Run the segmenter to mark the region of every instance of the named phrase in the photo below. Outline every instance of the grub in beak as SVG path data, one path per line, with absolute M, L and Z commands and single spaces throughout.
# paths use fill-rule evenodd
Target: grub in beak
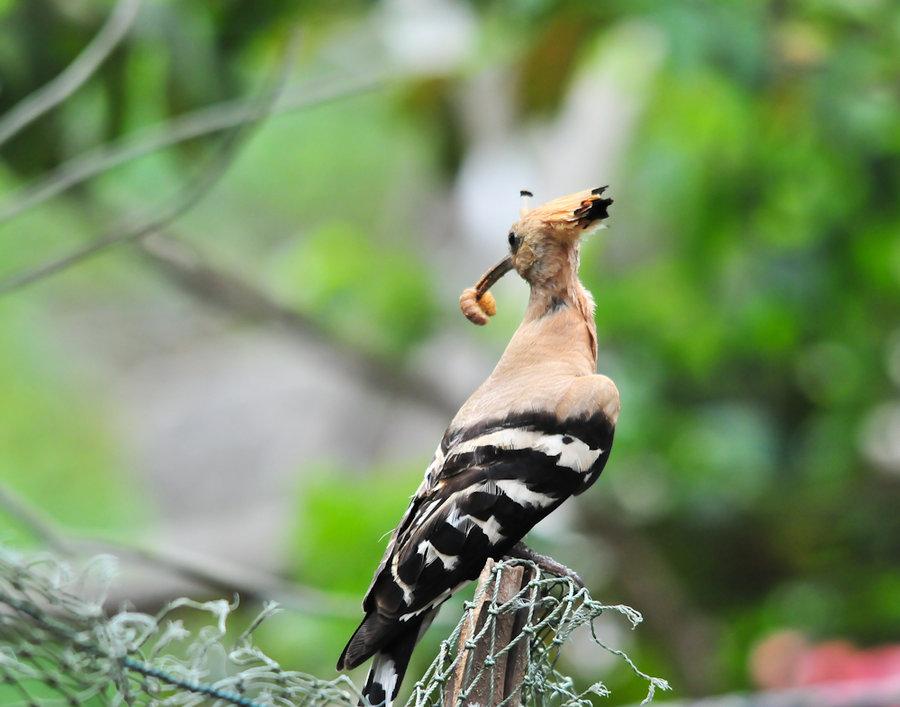
M 484 325 L 489 321 L 489 317 L 496 313 L 496 303 L 489 290 L 503 275 L 513 268 L 511 256 L 506 256 L 482 276 L 474 288 L 467 288 L 460 297 L 460 307 L 466 317 L 472 322 L 479 325 Z

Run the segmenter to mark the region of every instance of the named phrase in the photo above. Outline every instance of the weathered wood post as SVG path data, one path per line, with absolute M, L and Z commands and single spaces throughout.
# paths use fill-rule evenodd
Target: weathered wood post
M 501 652 L 521 631 L 528 619 L 528 609 L 497 612 L 494 618 L 494 630 L 479 636 L 491 613 L 491 607 L 498 607 L 514 598 L 534 578 L 534 571 L 527 566 L 515 565 L 504 568 L 499 577 L 492 576 L 496 561 L 489 559 L 479 579 L 475 595 L 477 603 L 460 635 L 458 647 L 459 661 L 445 688 L 443 704 L 447 707 L 478 705 L 482 707 L 496 707 L 520 687 L 528 666 L 529 639 L 522 639 L 506 652 Z M 518 695 L 507 703 L 511 707 L 519 705 L 522 701 Z M 464 693 L 470 684 L 472 689 Z M 527 597 L 532 601 L 537 597 Z

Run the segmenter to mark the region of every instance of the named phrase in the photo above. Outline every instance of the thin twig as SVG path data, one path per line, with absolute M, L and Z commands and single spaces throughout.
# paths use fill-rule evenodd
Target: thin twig
M 241 99 L 218 104 L 185 114 L 109 143 L 69 160 L 38 180 L 14 193 L 0 205 L 0 224 L 10 220 L 41 203 L 108 170 L 156 151 L 200 137 L 243 125 L 256 119 L 252 101 Z M 272 106 L 269 115 L 281 114 L 340 99 L 379 88 L 385 81 L 374 74 L 368 77 L 340 78 L 329 77 L 311 82 L 301 82 L 285 88 L 282 97 Z
M 119 244 L 136 241 L 160 230 L 195 206 L 217 183 L 231 165 L 254 126 L 265 116 L 284 85 L 294 60 L 298 43 L 296 38 L 291 40 L 280 65 L 276 79 L 254 104 L 254 121 L 249 127 L 243 126 L 235 129 L 223 138 L 217 151 L 202 170 L 178 192 L 168 205 L 162 208 L 162 213 L 137 224 L 133 222 L 125 224 L 103 237 L 66 255 L 0 281 L 0 296 L 7 294 L 62 271 Z
M 113 9 L 104 25 L 78 57 L 67 66 L 65 70 L 43 87 L 31 93 L 0 118 L 0 146 L 7 141 L 30 123 L 66 99 L 88 80 L 120 42 L 131 26 L 137 14 L 141 0 L 120 0 Z
M 46 546 L 62 555 L 72 555 L 72 548 L 68 539 L 61 534 L 51 521 L 32 508 L 15 494 L 0 484 L 0 507 L 38 538 Z
M 178 286 L 206 302 L 229 312 L 258 321 L 276 323 L 326 352 L 329 360 L 337 362 L 361 378 L 370 387 L 384 391 L 391 395 L 399 394 L 445 415 L 452 415 L 458 405 L 459 400 L 452 400 L 429 380 L 371 353 L 362 351 L 325 328 L 315 319 L 279 302 L 257 287 L 204 261 L 179 242 L 156 233 L 152 238 L 142 240 L 139 245 L 143 253 L 158 269 Z
M 225 595 L 238 594 L 242 599 L 256 602 L 273 601 L 289 609 L 307 614 L 344 618 L 357 616 L 359 609 L 358 597 L 333 595 L 308 586 L 292 583 L 256 567 L 252 568 L 218 559 L 184 554 L 170 548 L 152 548 L 134 545 L 104 538 L 69 537 L 67 541 L 82 555 L 110 554 L 140 567 L 150 566 L 163 569 L 175 576 Z
M 184 556 L 167 549 L 151 549 L 113 540 L 74 535 L 58 527 L 55 522 L 30 506 L 7 488 L 0 484 L 0 508 L 19 522 L 41 541 L 44 546 L 62 556 L 69 558 L 103 554 L 108 554 L 142 567 L 154 567 L 186 580 L 228 595 L 236 593 L 245 599 L 253 601 L 273 600 L 288 608 L 306 613 L 341 617 L 357 615 L 358 611 L 356 598 L 335 597 L 310 587 L 287 582 L 278 577 L 255 568 L 250 572 L 244 567 L 231 566 L 223 562 Z

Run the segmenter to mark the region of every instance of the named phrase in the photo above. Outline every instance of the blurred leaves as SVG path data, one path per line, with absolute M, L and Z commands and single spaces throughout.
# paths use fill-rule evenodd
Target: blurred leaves
M 292 302 L 316 314 L 335 332 L 352 332 L 353 343 L 366 350 L 395 355 L 404 353 L 411 345 L 421 340 L 430 331 L 436 310 L 425 265 L 414 260 L 407 251 L 393 250 L 373 243 L 364 232 L 347 223 L 336 223 L 312 231 L 279 260 L 280 279 Z
M 60 361 L 57 343 L 46 328 L 47 322 L 39 311 L 27 308 L 16 312 L 0 307 L 0 378 L 3 382 L 0 410 L 0 483 L 7 484 L 23 498 L 44 511 L 61 524 L 80 531 L 120 533 L 136 528 L 145 515 L 139 512 L 135 486 L 127 471 L 122 471 L 110 422 L 112 412 L 104 408 L 102 397 L 96 394 L 88 395 L 85 387 L 71 383 L 79 374 Z M 0 533 L 7 537 L 11 529 L 19 533 L 25 530 L 0 513 Z
M 420 482 L 421 470 L 412 467 L 399 476 L 395 470 L 372 470 L 364 476 L 319 465 L 300 486 L 299 523 L 293 534 L 294 552 L 304 580 L 339 591 L 355 594 L 365 590 L 371 579 L 373 570 L 383 554 L 387 536 L 397 524 L 408 504 L 409 494 L 397 494 L 397 488 L 409 488 L 414 491 Z M 333 561 L 339 556 L 342 562 Z

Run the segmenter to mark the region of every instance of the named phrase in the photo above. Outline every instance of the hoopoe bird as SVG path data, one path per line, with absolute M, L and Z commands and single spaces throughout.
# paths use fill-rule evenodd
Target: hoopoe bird
M 375 656 L 362 693 L 371 705 L 390 705 L 397 694 L 414 647 L 446 599 L 479 575 L 487 560 L 524 548 L 520 540 L 537 523 L 570 497 L 584 491 L 598 478 L 608 458 L 619 411 L 618 389 L 608 377 L 596 374 L 597 344 L 593 299 L 578 279 L 580 237 L 601 228 L 612 200 L 603 197 L 604 187 L 559 198 L 529 210 L 525 191 L 520 217 L 508 233 L 509 254 L 462 294 L 460 305 L 472 322 L 483 325 L 496 310 L 489 288 L 513 268 L 530 286 L 530 296 L 523 320 L 490 376 L 463 405 L 448 426 L 419 487 L 393 534 L 363 602 L 364 617 L 339 658 L 337 670 L 351 669 Z

